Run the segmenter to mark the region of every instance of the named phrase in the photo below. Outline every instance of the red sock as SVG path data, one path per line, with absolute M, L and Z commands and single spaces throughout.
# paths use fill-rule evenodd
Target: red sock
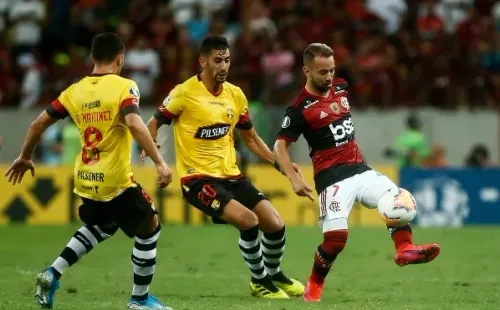
M 323 284 L 326 277 L 330 269 L 338 254 L 342 251 L 345 246 L 347 240 L 348 234 L 348 230 L 337 230 L 324 233 L 324 239 L 321 245 L 317 249 L 315 253 L 314 259 L 314 263 L 311 274 L 310 279 L 312 281 L 319 284 Z
M 394 241 L 395 247 L 397 251 L 409 245 L 413 244 L 412 241 L 412 231 L 411 227 L 408 225 L 406 226 L 394 229 L 391 234 L 392 240 Z

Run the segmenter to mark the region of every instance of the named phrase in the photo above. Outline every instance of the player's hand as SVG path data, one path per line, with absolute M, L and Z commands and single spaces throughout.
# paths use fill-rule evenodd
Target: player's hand
M 4 176 L 8 177 L 8 181 L 14 185 L 17 183 L 21 183 L 22 180 L 26 171 L 30 170 L 33 178 L 35 175 L 35 170 L 34 165 L 31 159 L 24 159 L 20 157 L 18 157 L 9 168 Z
M 159 187 L 164 188 L 169 185 L 172 181 L 172 172 L 171 170 L 166 163 L 162 163 L 156 166 L 159 177 L 158 179 L 158 183 Z
M 141 150 L 141 152 L 140 156 L 141 160 L 145 160 L 145 158 L 149 156 L 145 151 L 146 150 Z M 160 144 L 157 142 L 155 142 L 157 148 L 160 149 Z
M 309 198 L 311 201 L 315 201 L 312 195 L 312 189 L 305 181 L 302 177 L 295 177 L 290 180 L 292 185 L 293 190 L 298 196 L 305 197 Z

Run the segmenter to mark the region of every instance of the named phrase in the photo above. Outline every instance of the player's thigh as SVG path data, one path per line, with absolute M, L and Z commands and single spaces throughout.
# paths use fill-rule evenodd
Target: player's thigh
M 232 184 L 229 188 L 237 201 L 239 202 L 247 208 L 255 213 L 258 218 L 260 228 L 265 232 L 274 232 L 280 230 L 284 225 L 278 213 L 265 195 L 261 192 L 247 179 L 244 178 Z
M 206 214 L 212 217 L 219 217 L 222 215 L 225 208 L 234 197 L 232 193 L 226 189 L 222 181 L 217 179 L 209 178 L 203 178 L 190 181 L 182 186 L 183 196 L 189 204 Z
M 112 201 L 114 210 L 114 216 L 119 227 L 129 238 L 133 237 L 139 234 L 140 236 L 148 235 L 154 231 L 158 224 L 157 216 L 157 211 L 152 200 L 145 190 L 138 184 L 134 187 L 130 187 Z
M 82 205 L 78 208 L 79 216 L 80 220 L 87 225 L 91 226 L 96 225 L 107 228 L 111 227 L 116 226 L 116 222 L 112 211 L 112 206 L 110 202 L 105 202 L 95 201 L 90 199 L 82 198 Z
M 320 193 L 319 198 L 320 217 L 319 218 L 320 224 L 324 232 L 336 230 L 347 229 L 348 227 L 348 219 L 353 207 L 356 198 L 357 188 L 356 182 L 354 176 L 336 183 L 326 188 Z
M 391 192 L 398 193 L 398 186 L 391 180 L 385 175 L 374 170 L 370 170 L 358 175 L 357 176 L 358 185 L 359 189 L 356 197 L 359 202 L 366 207 L 372 209 L 377 208 L 378 203 L 380 199 L 386 192 Z

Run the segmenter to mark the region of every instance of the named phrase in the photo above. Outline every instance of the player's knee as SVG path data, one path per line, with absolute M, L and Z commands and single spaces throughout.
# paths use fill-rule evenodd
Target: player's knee
M 377 203 L 377 208 L 383 208 L 388 206 L 392 206 L 394 203 L 395 197 L 398 193 L 399 192 L 399 188 L 395 187 L 393 188 L 391 188 L 385 191 L 379 199 Z
M 348 229 L 338 230 L 328 231 L 323 233 L 323 242 L 321 246 L 324 252 L 330 255 L 337 255 L 342 252 L 346 244 L 348 237 Z
M 282 217 L 277 216 L 275 217 L 273 217 L 269 224 L 266 228 L 262 230 L 265 232 L 276 232 L 282 230 L 284 226 L 284 224 L 281 218 Z M 260 219 L 259 222 L 262 222 Z
M 221 219 L 241 230 L 246 230 L 254 227 L 259 224 L 259 220 L 256 214 L 251 211 L 236 201 L 231 201 L 226 205 L 225 205 L 220 216 Z
M 259 227 L 262 231 L 267 233 L 271 233 L 279 231 L 284 228 L 284 223 L 276 210 L 267 200 L 263 200 L 253 209 L 253 213 L 257 215 L 259 223 Z
M 139 226 L 136 231 L 136 235 L 147 235 L 151 234 L 157 230 L 160 223 L 157 215 L 156 214 L 152 214 L 146 218 Z
M 259 220 L 257 216 L 257 215 L 250 211 L 246 212 L 242 212 L 238 219 L 238 228 L 241 230 L 245 230 L 250 229 L 258 225 L 259 224 Z

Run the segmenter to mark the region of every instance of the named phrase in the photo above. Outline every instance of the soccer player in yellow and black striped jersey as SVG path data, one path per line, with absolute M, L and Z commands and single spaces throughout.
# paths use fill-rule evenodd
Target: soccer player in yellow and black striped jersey
M 218 36 L 207 37 L 202 43 L 199 61 L 204 71 L 174 88 L 148 123 L 148 127 L 153 137 L 157 137 L 157 130 L 163 124 L 173 124 L 176 149 L 177 170 L 180 175 L 184 197 L 192 205 L 213 218 L 214 222 L 225 222 L 231 224 L 240 230 L 239 246 L 243 256 L 252 273 L 250 285 L 252 295 L 268 298 L 285 299 L 290 295 L 301 296 L 305 287 L 297 281 L 289 278 L 280 271 L 280 264 L 285 244 L 285 226 L 274 208 L 264 195 L 247 179 L 241 173 L 236 164 L 236 156 L 234 144 L 234 129 L 238 128 L 247 147 L 258 156 L 271 164 L 275 163 L 274 155 L 254 130 L 249 116 L 247 99 L 240 88 L 226 81 L 230 64 L 230 51 L 226 38 Z M 259 241 L 259 229 L 263 231 L 263 238 Z
M 156 298 L 147 293 L 154 273 L 156 258 L 156 245 L 160 232 L 160 228 L 155 207 L 149 196 L 139 184 L 134 181 L 131 165 L 132 138 L 134 138 L 155 162 L 159 176 L 159 185 L 165 188 L 171 181 L 171 171 L 162 158 L 147 128 L 139 115 L 140 94 L 135 82 L 119 76 L 124 60 L 125 46 L 116 34 L 106 33 L 93 38 L 91 55 L 94 65 L 93 73 L 67 88 L 30 126 L 21 154 L 8 171 L 7 175 L 14 184 L 21 181 L 25 172 L 29 169 L 34 177 L 34 168 L 31 158 L 34 148 L 44 131 L 51 125 L 68 116 L 74 121 L 80 132 L 82 150 L 76 159 L 74 171 L 75 193 L 82 198 L 83 204 L 79 209 L 80 218 L 86 224 L 75 233 L 60 255 L 50 267 L 38 274 L 35 280 L 37 287 L 36 299 L 43 308 L 52 308 L 55 292 L 59 287 L 59 280 L 64 271 L 101 242 L 113 235 L 120 228 L 128 237 L 135 237 L 135 243 L 132 255 L 134 278 L 132 296 L 127 305 L 128 309 L 172 309 L 162 305 Z

